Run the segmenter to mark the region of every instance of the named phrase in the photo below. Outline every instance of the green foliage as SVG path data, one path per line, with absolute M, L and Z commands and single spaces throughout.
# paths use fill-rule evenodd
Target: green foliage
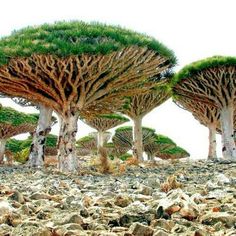
M 6 145 L 6 149 L 12 151 L 10 152 L 16 153 L 28 148 L 30 148 L 31 145 L 33 140 L 31 135 L 28 138 L 24 140 L 10 139 L 7 141 Z M 46 147 L 56 147 L 57 143 L 58 136 L 51 134 L 49 134 L 46 139 Z
M 95 140 L 95 138 L 91 136 L 85 136 L 77 140 L 77 143 L 83 143 L 88 142 L 94 140 Z
M 22 150 L 21 145 L 22 144 L 22 140 L 18 140 L 13 138 L 8 140 L 7 139 L 6 146 L 5 148 L 7 148 L 5 149 L 11 151 L 12 153 L 16 153 Z
M 170 63 L 176 64 L 176 59 L 174 53 L 157 40 L 144 34 L 142 34 L 116 26 L 111 26 L 98 23 L 90 23 L 90 24 L 79 21 L 72 21 L 70 22 L 57 22 L 53 24 L 46 24 L 39 26 L 29 27 L 13 32 L 10 36 L 2 38 L 0 41 L 0 65 L 6 64 L 10 58 L 21 57 L 27 57 L 33 54 L 51 54 L 63 57 L 71 55 L 81 55 L 82 53 L 97 54 L 106 54 L 128 46 L 135 45 L 142 47 L 146 47 L 169 59 Z
M 190 78 L 190 77 L 195 75 L 199 72 L 209 68 L 212 68 L 224 66 L 236 66 L 236 57 L 217 56 L 213 56 L 205 59 L 194 62 L 188 65 L 183 68 L 176 74 L 175 75 L 172 80 L 172 85 L 174 85 L 183 79 Z
M 168 149 L 163 151 L 163 153 L 175 156 L 180 156 L 178 155 L 182 156 L 185 156 L 186 157 L 191 155 L 184 149 L 178 146 L 176 146 L 176 147 Z
M 115 147 L 114 143 L 110 142 L 106 143 L 104 145 L 105 148 L 115 148 Z
M 14 157 L 15 161 L 19 162 L 23 164 L 27 162 L 29 157 L 30 152 L 30 148 L 26 148 L 22 150 L 16 153 L 15 153 Z
M 124 154 L 119 157 L 122 161 L 126 161 L 127 159 L 132 158 L 132 154 L 128 153 L 126 153 Z
M 58 136 L 57 135 L 49 134 L 48 136 L 47 134 L 46 141 L 46 147 L 56 147 L 57 145 Z
M 161 144 L 170 144 L 177 145 L 173 142 L 174 141 L 169 138 L 169 137 L 159 134 L 158 135 L 156 134 L 155 142 Z
M 12 108 L 8 107 L 2 107 L 2 109 L 0 109 L 0 123 L 9 124 L 13 125 L 14 126 L 18 126 L 24 124 L 37 124 L 39 115 L 37 114 L 27 114 L 20 112 L 17 111 Z
M 132 131 L 133 129 L 133 127 L 131 126 L 124 126 L 117 128 L 115 131 L 116 133 L 121 132 L 128 131 Z M 147 127 L 142 127 L 143 132 L 145 130 L 151 132 L 155 132 L 155 129 L 154 129 Z
M 86 148 L 90 147 L 91 148 L 93 147 L 95 150 L 97 147 L 97 145 L 96 138 L 92 136 L 87 135 L 89 136 L 85 136 L 77 140 L 76 143 L 77 148 Z
M 97 116 L 103 118 L 107 119 L 111 119 L 118 120 L 126 122 L 131 121 L 129 119 L 124 116 L 117 114 L 102 114 Z

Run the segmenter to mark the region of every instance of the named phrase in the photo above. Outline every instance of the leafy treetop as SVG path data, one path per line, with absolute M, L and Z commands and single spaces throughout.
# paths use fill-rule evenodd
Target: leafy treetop
M 116 133 L 126 131 L 132 131 L 133 127 L 131 126 L 124 126 L 117 128 L 115 131 Z M 152 132 L 154 133 L 155 131 L 156 130 L 148 127 L 142 127 L 142 129 L 147 131 Z
M 215 56 L 194 62 L 188 65 L 183 68 L 173 77 L 172 84 L 174 85 L 182 80 L 193 76 L 199 72 L 209 68 L 212 68 L 224 66 L 236 66 L 236 57 L 218 56 Z
M 0 65 L 6 64 L 10 58 L 23 57 L 27 57 L 33 54 L 52 54 L 60 57 L 64 57 L 72 55 L 80 55 L 84 53 L 93 54 L 106 54 L 111 52 L 121 50 L 119 49 L 133 45 L 141 47 L 146 47 L 157 52 L 159 54 L 167 58 L 173 65 L 176 64 L 176 59 L 174 53 L 157 40 L 144 34 L 142 34 L 116 26 L 111 26 L 98 23 L 87 23 L 80 21 L 72 21 L 70 22 L 57 22 L 53 24 L 45 24 L 41 26 L 28 27 L 14 32 L 9 37 L 3 37 L 0 41 Z
M 37 124 L 39 115 L 37 114 L 27 114 L 17 111 L 12 108 L 8 107 L 2 107 L 0 110 L 0 123 L 3 124 L 10 124 L 14 126 L 18 126 L 24 124 Z
M 100 114 L 102 115 L 98 115 L 98 117 L 108 119 L 113 119 L 122 121 L 127 122 L 129 121 L 129 119 L 121 115 L 117 114 Z
M 87 135 L 89 136 L 85 136 L 77 140 L 77 143 L 90 142 L 88 141 L 95 140 L 95 138 L 91 136 Z
M 165 144 L 171 144 L 176 145 L 169 137 L 159 134 L 155 134 L 155 141 L 156 143 Z
M 12 152 L 12 153 L 16 153 L 21 151 L 22 149 L 21 145 L 23 141 L 24 140 L 20 140 L 12 138 L 8 140 L 7 139 L 6 146 L 6 150 L 8 150 Z
M 8 140 L 6 144 L 6 149 L 9 150 L 14 153 L 21 151 L 24 149 L 29 148 L 31 146 L 33 139 L 32 141 L 32 136 L 29 136 L 27 139 L 23 140 L 14 139 L 14 138 Z M 49 134 L 46 138 L 46 147 L 56 147 L 57 143 L 58 136 L 57 135 Z
M 176 146 L 174 147 L 169 149 L 163 150 L 163 154 L 164 153 L 172 155 L 185 154 L 187 156 L 191 155 L 184 149 L 178 146 Z

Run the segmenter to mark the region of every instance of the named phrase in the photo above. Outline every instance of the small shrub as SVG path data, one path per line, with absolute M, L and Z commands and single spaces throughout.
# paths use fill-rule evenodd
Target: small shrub
M 161 189 L 162 191 L 167 193 L 168 192 L 173 189 L 181 188 L 182 186 L 182 184 L 177 181 L 176 176 L 172 175 L 173 176 L 169 176 L 166 181 L 166 183 L 165 181 L 162 185 L 161 183 Z
M 14 160 L 23 164 L 27 162 L 29 158 L 30 150 L 29 148 L 26 148 L 18 152 L 14 155 Z
M 130 158 L 132 158 L 132 154 L 126 153 L 124 154 L 119 157 L 122 161 L 126 161 Z
M 126 162 L 126 165 L 138 165 L 139 163 L 138 159 L 137 158 L 132 156 L 133 157 L 128 158 L 125 162 Z

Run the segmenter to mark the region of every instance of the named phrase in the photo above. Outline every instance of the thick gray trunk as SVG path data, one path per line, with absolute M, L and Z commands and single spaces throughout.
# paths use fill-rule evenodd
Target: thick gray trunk
M 58 142 L 58 158 L 59 170 L 63 172 L 74 172 L 76 171 L 78 166 L 76 152 L 76 140 L 77 126 L 78 116 L 76 115 L 72 115 L 66 118 L 61 118 L 60 123 L 60 134 Z
M 0 164 L 3 164 L 4 155 L 5 151 L 6 140 L 4 139 L 0 139 Z
M 236 148 L 234 140 L 234 128 L 233 124 L 234 112 L 234 107 L 232 104 L 231 106 L 225 107 L 221 110 L 221 114 L 220 118 L 222 133 L 222 150 L 223 158 L 226 159 L 236 159 Z
M 216 149 L 216 126 L 213 124 L 212 124 L 208 126 L 209 130 L 209 145 L 208 160 L 212 160 L 217 158 Z
M 44 163 L 44 154 L 46 138 L 47 134 L 49 133 L 51 129 L 52 109 L 46 107 L 40 104 L 39 108 L 40 112 L 39 116 L 38 125 L 36 130 L 33 136 L 33 141 L 31 147 L 29 159 L 29 163 L 31 167 L 42 167 Z
M 142 134 L 142 117 L 137 117 L 132 121 L 134 121 L 133 134 L 133 156 L 139 160 L 140 161 L 144 160 L 143 159 L 143 151 Z

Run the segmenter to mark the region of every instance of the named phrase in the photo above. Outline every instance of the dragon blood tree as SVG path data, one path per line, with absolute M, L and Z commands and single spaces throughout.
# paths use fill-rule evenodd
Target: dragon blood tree
M 159 153 L 156 153 L 157 156 L 162 159 L 177 159 L 189 157 L 190 155 L 186 150 L 178 146 L 175 146 L 175 147 L 168 149 L 166 149 Z
M 116 157 L 118 158 L 122 155 L 123 155 L 129 151 L 131 149 L 128 147 L 124 147 L 117 145 L 113 144 L 115 143 L 110 142 L 108 144 L 107 142 L 104 146 L 106 149 L 108 156 L 110 156 L 112 158 Z
M 92 117 L 86 119 L 85 117 L 83 120 L 84 122 L 91 127 L 97 130 L 98 144 L 98 149 L 104 145 L 104 140 L 103 135 L 104 137 L 104 132 L 110 129 L 129 121 L 127 118 L 118 114 L 101 114 L 103 115 L 99 115 Z
M 123 126 L 125 127 L 121 127 L 115 130 L 115 133 L 113 137 L 112 136 L 112 141 L 114 144 L 116 148 L 123 148 L 126 152 L 132 149 L 133 145 L 133 137 L 132 132 L 133 128 L 130 126 Z M 151 142 L 153 142 L 155 131 L 155 130 L 150 128 L 144 127 L 142 127 L 142 145 L 144 146 Z
M 0 110 L 0 162 L 2 165 L 5 150 L 6 142 L 8 139 L 16 135 L 29 132 L 33 132 L 37 125 L 38 119 L 38 115 L 34 114 L 25 114 L 21 112 L 19 112 L 11 108 L 7 107 L 2 107 Z
M 24 107 L 32 106 L 39 110 L 39 117 L 38 124 L 33 136 L 31 149 L 30 150 L 30 154 L 29 158 L 30 166 L 35 167 L 39 167 L 43 166 L 44 158 L 45 152 L 44 154 L 45 146 L 45 141 L 48 134 L 51 130 L 51 127 L 57 122 L 56 118 L 52 115 L 53 110 L 41 104 L 37 105 L 27 100 L 22 98 L 15 97 L 11 99 L 19 105 L 23 106 Z
M 21 151 L 27 148 L 30 148 L 33 140 L 32 136 L 29 136 L 27 139 L 23 140 L 18 140 L 13 138 L 8 140 L 7 141 L 6 146 L 6 150 L 8 150 L 12 152 L 12 153 L 16 153 Z M 57 155 L 57 142 L 58 136 L 51 134 L 49 134 L 46 138 L 44 150 L 45 155 L 48 156 L 52 156 Z
M 134 123 L 133 130 L 133 154 L 138 160 L 142 160 L 143 149 L 142 140 L 142 121 L 143 117 L 153 110 L 155 108 L 160 105 L 164 102 L 169 98 L 170 98 L 171 94 L 169 87 L 167 85 L 165 86 L 160 86 L 152 89 L 146 93 L 142 94 L 139 94 L 129 97 L 126 103 L 122 112 L 128 116 L 132 119 Z M 169 80 L 166 80 L 166 84 L 167 82 Z
M 166 150 L 176 147 L 176 145 L 171 139 L 166 136 L 154 133 L 153 135 L 152 133 L 152 138 L 150 142 L 145 143 L 144 147 L 144 151 L 145 151 L 148 157 L 148 160 L 153 160 L 153 159 L 158 153 L 158 158 L 160 155 L 160 154 Z
M 83 137 L 78 140 L 77 140 L 76 144 L 77 150 L 77 155 L 82 156 L 90 155 L 94 155 L 97 154 L 98 148 L 97 150 L 98 144 L 98 132 L 92 132 L 85 136 Z M 104 132 L 103 135 L 103 141 L 105 145 L 111 137 L 111 133 L 109 132 Z
M 86 149 L 90 156 L 91 155 L 92 155 L 96 153 L 97 147 L 97 142 L 96 137 L 95 137 L 91 135 L 87 135 L 89 136 L 85 136 L 77 140 L 76 144 L 78 155 L 81 154 L 85 153 L 86 155 Z
M 220 112 L 218 108 L 210 105 L 210 104 L 199 102 L 198 100 L 192 99 L 188 99 L 190 98 L 179 96 L 181 97 L 176 98 L 175 102 L 178 106 L 191 112 L 195 119 L 205 126 L 209 129 L 209 142 L 208 159 L 215 159 L 217 158 L 216 149 L 216 137 L 217 129 L 220 129 Z
M 227 159 L 236 159 L 236 148 L 234 140 L 234 127 L 233 123 L 236 100 L 236 58 L 232 57 L 215 56 L 215 57 L 208 58 L 191 64 L 183 68 L 173 79 L 173 91 L 174 95 L 177 95 L 177 99 L 180 97 L 186 97 L 190 99 L 198 101 L 204 104 L 209 104 L 219 109 L 222 134 L 223 157 Z
M 105 131 L 107 132 L 103 132 L 102 135 L 102 145 L 106 144 L 111 137 L 112 136 L 111 132 Z M 99 133 L 97 132 L 90 132 L 88 135 L 95 138 L 96 142 L 97 148 L 99 147 Z
M 199 121 L 202 125 L 206 126 L 209 130 L 209 142 L 208 159 L 210 160 L 215 159 L 217 158 L 216 149 L 216 133 L 222 134 L 222 132 L 220 124 L 220 112 L 218 108 L 210 105 L 211 104 L 205 104 L 201 102 L 187 98 L 188 97 L 179 97 L 173 101 L 180 107 L 191 112 L 195 119 Z M 234 129 L 236 129 L 236 115 L 234 115 Z
M 51 25 L 47 24 L 37 27 L 30 27 L 14 32 L 11 36 L 0 39 L 0 92 L 10 96 L 21 97 L 50 108 L 57 112 L 60 122 L 60 131 L 58 145 L 59 170 L 66 172 L 76 171 L 77 167 L 75 140 L 77 131 L 77 122 L 81 111 L 90 110 L 97 107 L 105 101 L 111 101 L 112 99 L 143 92 L 156 84 L 162 84 L 160 75 L 174 66 L 177 60 L 171 51 L 157 41 L 150 37 L 118 27 L 108 26 L 100 24 L 89 24 L 73 21 L 75 22 L 60 22 Z M 107 110 L 108 106 L 102 106 L 99 110 Z M 105 104 L 113 106 L 112 102 L 108 102 Z M 153 77 L 159 78 L 154 82 Z

